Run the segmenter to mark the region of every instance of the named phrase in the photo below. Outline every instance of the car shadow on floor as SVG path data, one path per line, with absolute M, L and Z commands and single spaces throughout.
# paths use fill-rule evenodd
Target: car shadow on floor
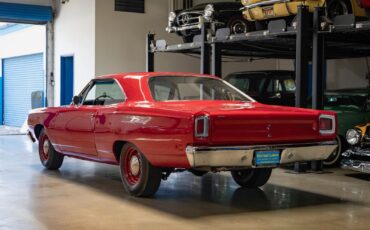
M 366 181 L 370 181 L 370 174 L 364 173 L 355 173 L 357 172 L 353 173 L 345 174 L 345 176 L 353 178 L 360 180 Z
M 323 205 L 346 203 L 350 201 L 342 200 L 337 198 L 295 189 L 274 184 L 268 184 L 259 189 L 248 189 L 238 187 L 233 181 L 231 177 L 225 174 L 208 174 L 202 177 L 197 177 L 188 172 L 172 174 L 167 181 L 163 181 L 160 188 L 155 197 L 151 199 L 137 198 L 129 196 L 124 190 L 121 183 L 118 168 L 114 166 L 110 166 L 94 164 L 89 170 L 76 167 L 72 164 L 68 164 L 63 166 L 61 170 L 52 172 L 38 168 L 44 176 L 49 176 L 87 187 L 111 196 L 138 204 L 163 212 L 185 218 L 197 218 L 206 216 L 244 213 L 249 212 L 260 212 Z

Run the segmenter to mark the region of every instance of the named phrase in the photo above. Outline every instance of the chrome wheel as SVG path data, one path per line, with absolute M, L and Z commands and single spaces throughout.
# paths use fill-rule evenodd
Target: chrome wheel
M 247 26 L 245 22 L 241 20 L 237 20 L 235 21 L 231 24 L 231 28 L 230 28 L 232 33 L 235 34 L 246 33 L 247 31 Z
M 141 172 L 141 168 L 140 157 L 138 151 L 133 147 L 131 147 L 126 150 L 126 152 L 124 160 L 124 164 L 120 165 L 123 167 L 122 170 L 127 181 L 130 185 L 136 185 L 140 180 Z

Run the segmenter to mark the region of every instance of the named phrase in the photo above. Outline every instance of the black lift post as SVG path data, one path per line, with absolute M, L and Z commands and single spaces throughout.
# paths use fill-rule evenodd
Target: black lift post
M 205 22 L 203 22 L 201 28 L 201 46 L 200 50 L 201 54 L 201 58 L 200 73 L 203 74 L 210 74 L 210 45 L 207 40 L 208 35 L 208 31 L 210 27 L 210 24 Z
M 151 51 L 151 45 L 154 41 L 155 43 L 155 34 L 149 33 L 147 34 L 146 45 L 146 72 L 154 72 L 154 52 Z
M 296 46 L 296 92 L 295 103 L 296 107 L 301 107 L 306 108 L 307 106 L 308 88 L 307 90 L 308 77 L 308 73 L 310 45 L 310 32 L 311 30 L 309 20 L 309 8 L 306 6 L 299 6 L 298 9 L 297 19 Z M 294 164 L 294 171 L 298 173 L 307 171 L 307 162 L 298 162 Z
M 222 44 L 220 43 L 215 42 L 214 44 L 213 42 L 211 46 L 212 50 L 212 54 L 211 59 L 212 57 L 211 66 L 211 71 L 212 75 L 222 78 Z
M 325 58 L 325 43 L 323 34 L 320 34 L 320 30 L 321 18 L 325 13 L 325 9 L 321 7 L 316 7 L 314 12 L 313 23 L 313 42 L 312 65 L 313 69 L 312 90 L 312 109 L 323 109 L 324 89 L 324 78 L 325 74 L 324 69 L 326 59 Z
M 295 101 L 296 107 L 300 107 L 307 108 L 307 95 L 308 72 L 310 45 L 310 34 L 311 28 L 310 30 L 309 15 L 309 8 L 302 5 L 298 7 L 297 23 L 296 44 L 296 83 L 297 87 L 296 92 L 296 97 Z
M 326 59 L 325 58 L 325 46 L 324 35 L 320 34 L 321 26 L 321 18 L 325 13 L 325 8 L 321 7 L 316 7 L 314 11 L 313 20 L 313 40 L 312 66 L 313 70 L 312 87 L 312 109 L 323 109 L 324 91 L 324 84 L 325 86 L 324 79 L 325 74 L 324 71 L 324 67 Z M 311 161 L 311 169 L 314 171 L 321 171 L 323 167 L 322 161 Z

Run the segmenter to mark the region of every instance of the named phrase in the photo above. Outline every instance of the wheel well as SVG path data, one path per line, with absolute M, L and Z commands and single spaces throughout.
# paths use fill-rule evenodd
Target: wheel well
M 354 9 L 354 6 L 352 5 L 352 1 L 348 0 L 343 0 L 347 6 L 349 11 L 349 13 L 353 13 Z M 329 3 L 333 2 L 331 1 L 336 1 L 334 0 L 326 0 L 326 7 L 328 7 Z
M 121 151 L 123 147 L 126 143 L 130 143 L 126 141 L 116 141 L 113 145 L 113 152 L 118 163 L 120 159 L 120 157 Z
M 36 138 L 38 139 L 40 135 L 42 130 L 43 130 L 44 127 L 41 125 L 39 124 L 35 126 L 34 130 Z

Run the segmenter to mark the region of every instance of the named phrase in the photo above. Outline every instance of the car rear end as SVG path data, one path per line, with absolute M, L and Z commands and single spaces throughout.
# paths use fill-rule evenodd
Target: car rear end
M 242 109 L 238 112 L 206 112 L 195 115 L 194 120 L 194 143 L 187 146 L 186 151 L 190 166 L 194 168 L 204 168 L 221 169 L 275 167 L 294 162 L 320 160 L 325 160 L 337 147 L 335 140 L 337 127 L 336 116 L 334 113 L 324 111 L 318 112 L 301 112 L 292 113 L 291 111 L 281 112 L 285 108 L 281 107 L 272 107 L 274 111 L 263 109 L 257 106 L 254 111 L 247 111 Z

